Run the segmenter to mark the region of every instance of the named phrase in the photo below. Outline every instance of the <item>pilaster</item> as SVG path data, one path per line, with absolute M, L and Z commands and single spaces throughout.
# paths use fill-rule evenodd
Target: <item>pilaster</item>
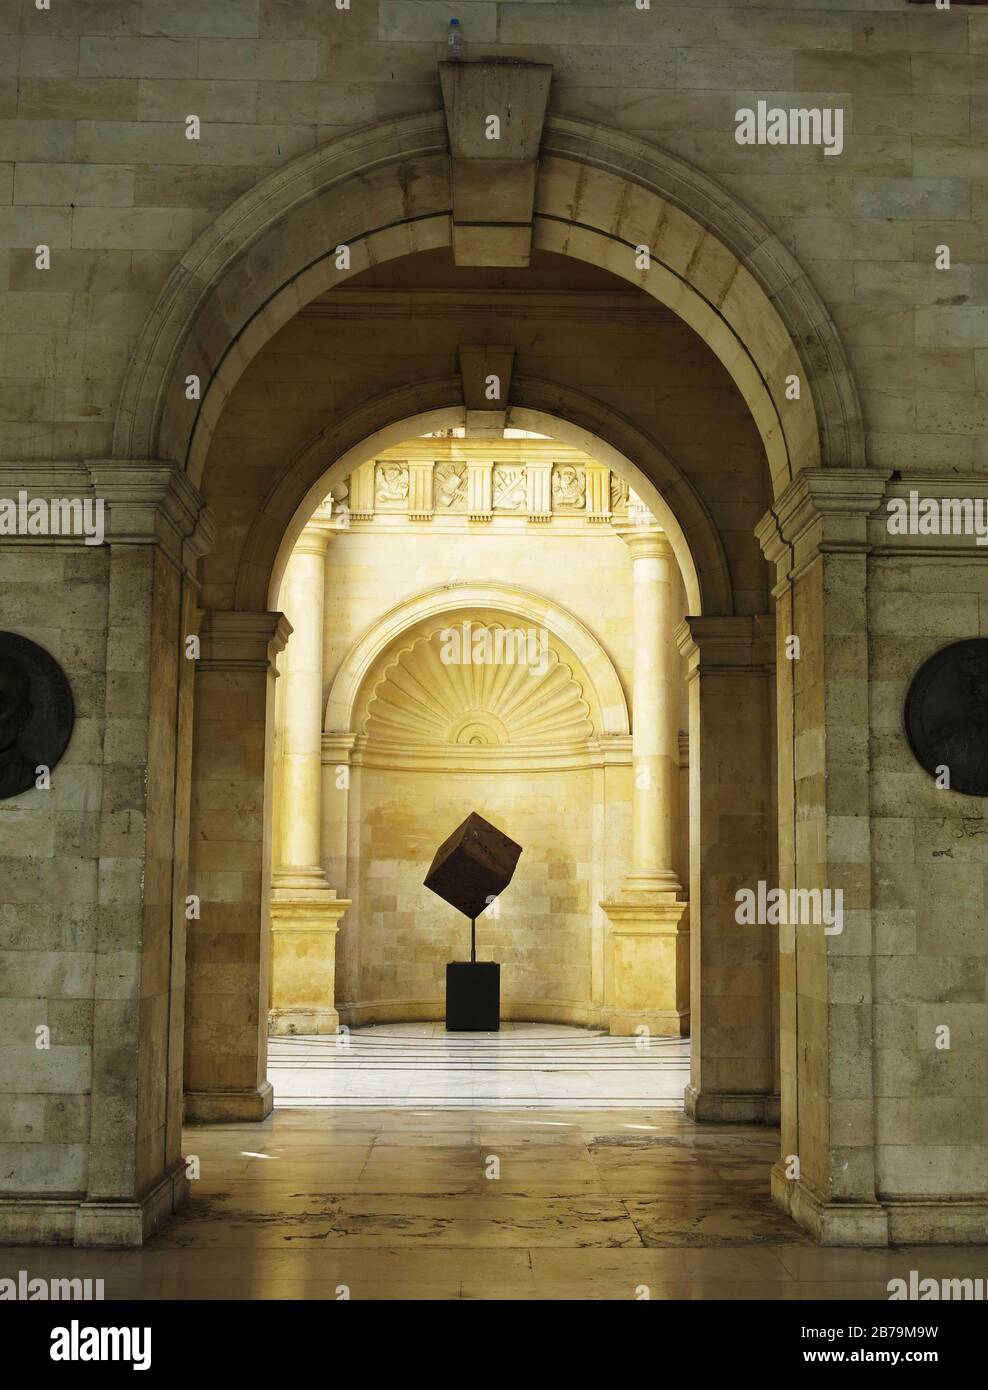
M 185 1080 L 187 1117 L 190 1121 L 257 1120 L 272 1109 L 272 1089 L 265 1077 L 269 972 L 271 841 L 270 796 L 266 794 L 273 715 L 274 658 L 286 643 L 292 629 L 282 613 L 208 610 L 202 624 L 202 658 L 197 668 L 195 749 L 190 857 L 191 887 L 199 901 L 200 918 L 189 923 Z
M 691 1079 L 685 1095 L 686 1111 L 696 1120 L 716 1122 L 775 1122 L 779 1107 L 776 1050 L 777 944 L 770 926 L 737 924 L 735 890 L 775 882 L 775 807 L 771 784 L 774 749 L 772 734 L 772 682 L 775 662 L 773 618 L 767 616 L 687 617 L 676 630 L 676 640 L 688 663 L 690 819 L 691 1005 Z
M 787 893 L 794 889 L 827 891 L 843 906 L 839 930 L 803 920 L 780 926 L 782 1155 L 772 1174 L 774 1199 L 825 1244 L 887 1244 L 889 1219 L 877 1196 L 871 810 L 868 572 L 869 520 L 883 498 L 887 475 L 858 470 L 817 470 L 799 475 L 756 529 L 767 559 L 776 565 L 778 780 L 780 814 L 779 886 Z

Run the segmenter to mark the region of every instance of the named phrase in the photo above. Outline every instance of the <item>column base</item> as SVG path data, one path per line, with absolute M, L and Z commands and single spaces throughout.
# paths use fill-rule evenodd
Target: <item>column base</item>
M 772 1169 L 771 1180 L 772 1201 L 823 1246 L 862 1248 L 887 1247 L 890 1243 L 889 1217 L 885 1206 L 877 1201 L 856 1203 L 843 1201 L 827 1201 L 806 1179 L 792 1180 L 785 1176 L 784 1162 L 780 1160 Z
M 75 1247 L 124 1248 L 140 1247 L 189 1196 L 189 1181 L 186 1175 L 186 1164 L 183 1158 L 152 1191 L 136 1202 L 93 1200 L 82 1203 L 76 1212 L 74 1242 Z
M 335 1034 L 339 1031 L 340 1017 L 336 1008 L 317 1008 L 307 1009 L 301 1008 L 271 1008 L 268 1015 L 268 1031 L 270 1036 L 322 1036 Z
M 781 1160 L 772 1169 L 772 1200 L 823 1246 L 866 1248 L 923 1245 L 985 1245 L 988 1226 L 988 1201 L 980 1198 L 919 1197 L 883 1198 L 867 1203 L 829 1202 L 810 1184 L 803 1180 L 787 1180 Z
M 319 871 L 321 883 L 312 878 L 314 870 L 288 869 L 276 874 L 271 897 L 272 982 L 268 1026 L 270 1036 L 335 1034 L 340 1024 L 335 1004 L 336 937 L 341 919 L 351 901 L 338 898 Z
M 81 1248 L 139 1248 L 188 1197 L 190 1184 L 186 1174 L 186 1161 L 182 1159 L 141 1199 L 119 1200 L 13 1197 L 0 1199 L 0 1245 L 74 1246 Z
M 606 1013 L 611 1035 L 628 1036 L 645 1027 L 651 1035 L 680 1037 L 688 1034 L 690 1017 L 688 904 L 674 899 L 666 892 L 637 892 L 624 888 L 615 900 L 599 904 L 611 923 Z
M 650 1036 L 663 1037 L 689 1037 L 690 1014 L 688 1010 L 684 1013 L 676 1011 L 651 1011 L 640 1009 L 634 1009 L 624 1013 L 609 1013 L 606 1018 L 606 1025 L 611 1036 L 636 1036 L 640 1028 L 646 1028 Z
M 630 874 L 624 879 L 619 896 L 622 900 L 633 895 L 637 897 L 644 894 L 656 901 L 671 902 L 682 901 L 683 887 L 674 871 L 669 870 L 664 872 L 656 871 L 639 874 Z
M 684 1090 L 684 1108 L 687 1115 L 699 1123 L 747 1123 L 774 1126 L 780 1124 L 780 1094 L 704 1091 L 690 1084 Z
M 185 1092 L 184 1120 L 188 1124 L 230 1123 L 240 1121 L 257 1122 L 266 1118 L 273 1110 L 273 1089 L 270 1082 L 265 1080 L 260 1086 L 253 1088 L 237 1088 Z
M 335 891 L 329 885 L 321 866 L 290 866 L 280 868 L 273 873 L 272 878 L 273 898 L 284 897 L 289 899 L 296 897 L 303 898 L 310 895 L 323 896 L 329 893 L 335 895 Z

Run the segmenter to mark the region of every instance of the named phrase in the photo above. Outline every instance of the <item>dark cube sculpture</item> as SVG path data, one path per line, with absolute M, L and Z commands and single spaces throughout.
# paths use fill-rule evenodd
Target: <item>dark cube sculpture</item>
M 471 953 L 469 962 L 447 963 L 446 990 L 446 1031 L 497 1031 L 499 1027 L 499 963 L 476 961 L 476 918 L 510 884 L 522 848 L 475 812 L 470 814 L 437 851 L 423 884 L 471 919 Z

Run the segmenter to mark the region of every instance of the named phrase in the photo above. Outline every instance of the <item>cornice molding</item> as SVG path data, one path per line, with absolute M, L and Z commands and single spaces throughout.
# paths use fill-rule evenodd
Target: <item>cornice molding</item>
M 22 490 L 32 498 L 66 498 L 104 502 L 104 545 L 157 545 L 173 564 L 194 578 L 198 559 L 213 547 L 216 525 L 203 497 L 177 465 L 163 461 L 98 459 L 76 464 L 59 465 L 9 461 L 0 463 L 0 497 L 16 498 Z M 79 546 L 84 538 L 73 535 L 62 537 L 21 535 L 6 538 L 11 544 Z

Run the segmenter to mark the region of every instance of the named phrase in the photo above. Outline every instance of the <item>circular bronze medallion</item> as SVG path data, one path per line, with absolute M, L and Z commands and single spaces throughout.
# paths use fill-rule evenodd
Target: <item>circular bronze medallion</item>
M 0 801 L 35 788 L 39 767 L 54 768 L 66 750 L 74 723 L 74 704 L 68 679 L 57 661 L 39 645 L 18 634 L 0 631 Z
M 927 660 L 913 679 L 907 695 L 904 714 L 906 731 L 913 753 L 922 767 L 933 776 L 941 776 L 944 766 L 949 770 L 949 789 L 974 796 L 988 796 L 988 638 L 974 638 L 954 643 L 940 650 Z

